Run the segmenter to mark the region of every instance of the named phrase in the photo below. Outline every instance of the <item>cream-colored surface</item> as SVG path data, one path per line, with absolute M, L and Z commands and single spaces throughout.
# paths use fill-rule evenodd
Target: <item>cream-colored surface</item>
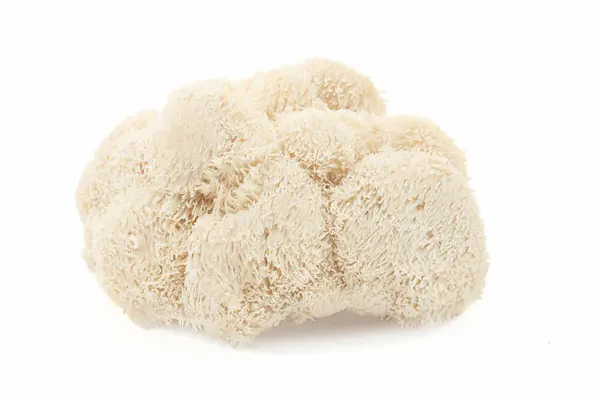
M 385 115 L 385 104 L 370 79 L 341 64 L 325 60 L 312 60 L 300 65 L 273 70 L 240 82 L 218 80 L 194 83 L 171 94 L 163 112 L 145 111 L 126 119 L 106 138 L 83 173 L 77 192 L 77 204 L 85 230 L 84 258 L 108 294 L 135 322 L 152 325 L 179 322 L 232 342 L 247 342 L 289 317 L 298 321 L 323 317 L 344 310 L 392 318 L 405 326 L 440 321 L 458 314 L 481 294 L 488 265 L 483 228 L 470 192 L 463 154 L 437 126 L 420 118 Z

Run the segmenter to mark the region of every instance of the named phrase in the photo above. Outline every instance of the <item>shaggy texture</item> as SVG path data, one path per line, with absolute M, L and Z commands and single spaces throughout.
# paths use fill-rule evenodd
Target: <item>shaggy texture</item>
M 84 259 L 108 294 L 135 322 L 147 324 L 183 323 L 234 343 L 247 342 L 288 318 L 299 321 L 323 317 L 344 310 L 394 319 L 404 326 L 441 321 L 458 314 L 481 294 L 488 265 L 482 224 L 469 189 L 464 157 L 451 140 L 430 121 L 414 117 L 385 115 L 385 104 L 370 79 L 343 65 L 325 60 L 312 60 L 302 64 L 261 73 L 243 81 L 214 80 L 195 83 L 173 92 L 162 112 L 144 111 L 122 121 L 104 141 L 83 173 L 77 192 L 77 205 L 85 230 Z

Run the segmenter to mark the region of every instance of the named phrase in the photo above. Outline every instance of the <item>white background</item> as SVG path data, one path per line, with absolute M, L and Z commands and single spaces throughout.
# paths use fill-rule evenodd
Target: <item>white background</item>
M 334 398 L 534 398 L 551 395 L 576 399 L 598 398 L 600 290 L 599 223 L 600 11 L 597 1 L 493 1 L 338 2 L 297 0 L 272 2 L 120 2 L 52 1 L 0 3 L 0 182 L 1 198 L 0 353 L 1 399 L 38 398 L 118 399 L 123 398 Z M 472 182 L 485 223 L 492 262 L 483 299 L 458 318 L 440 327 L 408 330 L 370 318 L 342 314 L 300 326 L 286 325 L 268 333 L 251 347 L 237 349 L 193 333 L 163 329 L 147 331 L 131 323 L 103 293 L 81 259 L 82 230 L 73 198 L 79 175 L 100 141 L 123 117 L 148 107 L 161 107 L 170 91 L 189 81 L 219 77 L 242 78 L 254 72 L 297 62 L 314 55 L 345 62 L 371 77 L 385 93 L 389 113 L 409 113 L 429 117 L 451 135 L 467 154 Z

